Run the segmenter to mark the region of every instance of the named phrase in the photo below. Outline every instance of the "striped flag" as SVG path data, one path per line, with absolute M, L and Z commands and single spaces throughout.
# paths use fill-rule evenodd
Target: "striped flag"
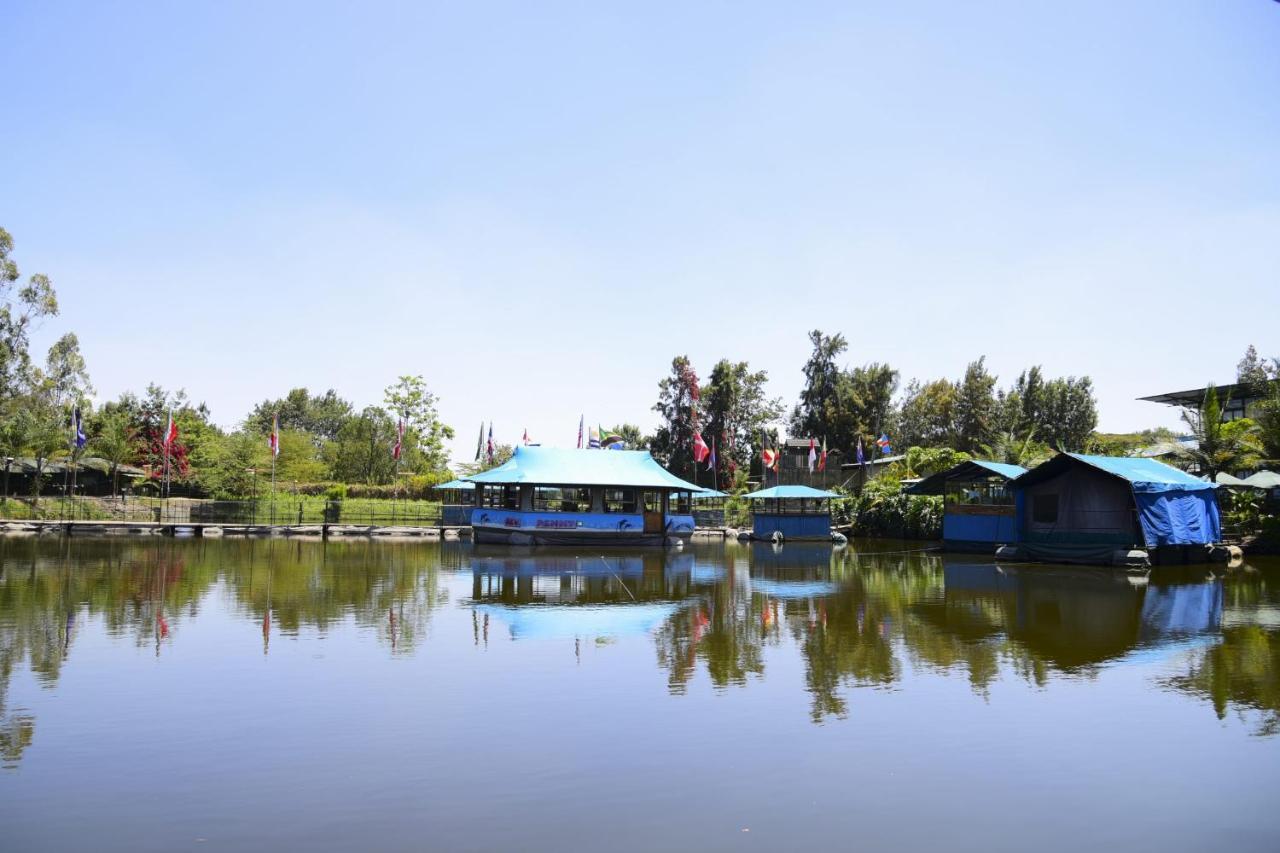
M 170 448 L 177 438 L 178 434 L 178 428 L 173 416 L 173 412 L 170 408 L 168 415 L 168 425 L 164 436 L 163 443 L 166 449 Z
M 495 449 L 492 432 L 492 425 L 491 421 L 489 425 L 487 446 L 486 451 L 488 460 L 491 464 L 495 457 Z
M 695 463 L 701 463 L 705 461 L 711 452 L 700 432 L 695 432 L 693 438 L 693 455 Z
M 269 445 L 272 456 L 277 457 L 280 451 L 278 413 L 273 418 L 272 430 L 269 439 Z M 176 429 L 174 433 L 176 436 Z
M 403 439 L 406 427 L 404 418 L 403 417 L 398 420 L 397 427 L 397 438 L 392 450 L 392 455 L 394 460 L 399 461 L 402 455 L 403 443 Z
M 479 462 L 482 456 L 485 433 L 485 426 L 483 420 L 481 421 L 475 456 L 475 461 Z
M 818 461 L 817 468 L 819 472 L 825 471 L 827 462 L 828 452 L 826 440 L 824 436 L 821 453 Z
M 815 469 L 817 461 L 817 456 L 816 443 L 814 438 L 810 437 L 809 441 L 808 464 L 808 471 L 812 474 Z
M 708 456 L 708 461 L 707 470 L 715 470 L 717 462 L 716 445 L 716 440 L 713 435 L 713 439 Z
M 577 449 L 583 449 L 584 431 L 584 415 L 580 415 L 580 421 L 577 438 Z

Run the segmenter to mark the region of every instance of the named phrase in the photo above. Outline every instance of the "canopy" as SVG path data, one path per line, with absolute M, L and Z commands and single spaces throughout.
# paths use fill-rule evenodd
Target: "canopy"
M 1280 488 L 1280 474 L 1266 470 L 1255 473 L 1242 481 L 1246 485 L 1263 489 L 1271 489 Z
M 464 479 L 476 484 L 540 484 L 562 486 L 609 486 L 679 490 L 699 492 L 701 487 L 677 478 L 659 465 L 647 451 L 601 451 L 520 446 L 516 448 L 511 459 L 497 467 Z
M 827 498 L 837 498 L 842 496 L 836 493 L 815 489 L 811 487 L 802 485 L 782 485 L 750 493 L 744 496 L 749 499 L 783 499 L 804 498 L 808 499 Z
M 694 492 L 692 496 L 693 500 L 712 499 L 729 497 L 728 493 L 711 489 L 703 489 Z
M 1027 470 L 1020 466 L 983 460 L 968 460 L 944 471 L 936 473 L 914 484 L 906 491 L 911 494 L 926 495 L 938 495 L 944 493 L 945 483 L 951 480 L 969 480 L 984 479 L 994 475 L 1010 480 L 1025 474 Z
M 474 483 L 456 479 L 448 482 L 435 485 L 432 488 L 436 490 L 469 490 L 474 489 Z
M 1226 472 L 1219 472 L 1216 476 L 1214 480 L 1219 486 L 1236 487 L 1250 487 L 1249 483 Z

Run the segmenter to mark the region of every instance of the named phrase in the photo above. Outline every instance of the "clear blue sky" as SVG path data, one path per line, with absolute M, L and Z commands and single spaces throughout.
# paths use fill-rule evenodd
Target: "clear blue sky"
M 582 411 L 589 421 L 654 423 L 650 408 L 673 355 L 687 353 L 704 376 L 721 356 L 768 369 L 773 392 L 793 403 L 812 327 L 846 334 L 849 362 L 888 361 L 908 377 L 956 376 L 981 354 L 1006 383 L 1027 365 L 1095 378 L 1104 430 L 1175 423 L 1171 411 L 1133 398 L 1230 378 L 1246 343 L 1280 356 L 1280 2 L 1140 2 L 566 4 L 85 3 L 1 2 L 0 223 L 14 234 L 19 264 L 53 276 L 65 311 L 41 333 L 78 332 L 101 398 L 156 381 L 208 402 L 218 423 L 235 424 L 256 401 L 295 386 L 332 387 L 362 406 L 400 373 L 425 374 L 468 456 L 480 419 L 497 421 L 496 439 L 571 444 Z

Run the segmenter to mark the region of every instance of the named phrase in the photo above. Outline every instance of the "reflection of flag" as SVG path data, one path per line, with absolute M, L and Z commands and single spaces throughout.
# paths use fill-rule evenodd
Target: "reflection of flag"
M 809 441 L 808 466 L 809 473 L 813 473 L 815 469 L 817 458 L 816 444 L 815 440 L 812 436 Z
M 877 440 L 876 444 L 880 447 L 882 454 L 889 454 L 892 450 L 890 441 L 886 434 L 882 434 L 880 438 Z
M 703 463 L 711 453 L 710 449 L 705 442 L 700 432 L 695 432 L 693 438 L 693 458 L 696 463 Z
M 269 447 L 273 457 L 277 457 L 280 451 L 279 440 L 279 435 L 278 414 L 273 416 L 273 420 L 272 431 L 269 438 Z M 176 430 L 173 432 L 176 434 Z
M 865 464 L 865 459 L 862 439 L 859 435 L 856 451 L 856 462 L 861 465 Z
M 827 462 L 828 453 L 826 440 L 824 436 L 821 453 L 818 461 L 817 468 L 819 472 L 824 472 Z

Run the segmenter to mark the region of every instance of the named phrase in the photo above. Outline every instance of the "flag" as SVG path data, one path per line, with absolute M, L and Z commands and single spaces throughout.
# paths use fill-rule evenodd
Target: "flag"
M 716 443 L 715 437 L 713 435 L 713 439 L 709 453 L 708 460 L 707 470 L 714 470 L 717 464 Z
M 485 431 L 485 426 L 483 420 L 482 420 L 480 428 L 475 456 L 475 461 L 479 462 L 482 456 L 482 452 L 484 443 Z
M 584 416 L 580 414 L 580 421 L 577 439 L 577 449 L 583 449 L 584 431 Z
M 818 461 L 817 468 L 819 472 L 825 471 L 828 456 L 827 443 L 824 436 L 821 453 Z
M 764 448 L 761 453 L 762 463 L 765 469 L 776 469 L 779 459 L 779 455 L 777 451 L 768 448 Z
M 403 439 L 405 431 L 405 418 L 398 419 L 397 430 L 397 438 L 392 450 L 392 455 L 394 460 L 399 461 L 401 457 L 403 445 Z
M 865 464 L 865 459 L 862 439 L 859 435 L 856 451 L 856 460 L 858 464 L 863 465 Z
M 808 466 L 808 470 L 811 474 L 814 472 L 817 460 L 816 444 L 815 440 L 812 436 L 809 441 Z
M 693 438 L 693 458 L 696 463 L 703 463 L 711 453 L 710 449 L 705 442 L 700 432 L 695 432 Z
M 890 441 L 887 434 L 882 434 L 876 443 L 880 447 L 882 454 L 888 455 L 892 450 Z
M 279 433 L 278 414 L 273 416 L 273 425 L 269 440 L 269 445 L 272 456 L 277 457 L 280 451 L 279 440 Z
M 173 416 L 173 412 L 170 408 L 168 415 L 168 423 L 163 440 L 163 444 L 166 449 L 170 448 L 177 438 L 178 434 L 178 428 Z
M 495 449 L 492 432 L 492 422 L 489 423 L 488 438 L 486 450 L 488 461 L 492 463 L 495 457 Z
M 87 437 L 84 431 L 80 407 L 76 406 L 73 412 L 73 441 L 75 449 L 80 449 L 84 447 L 87 442 Z
M 589 428 L 588 447 L 590 449 L 600 449 L 601 447 L 600 433 L 598 427 L 592 426 L 594 427 Z
M 522 443 L 527 446 L 529 443 L 529 439 L 528 432 L 526 427 L 523 432 Z

